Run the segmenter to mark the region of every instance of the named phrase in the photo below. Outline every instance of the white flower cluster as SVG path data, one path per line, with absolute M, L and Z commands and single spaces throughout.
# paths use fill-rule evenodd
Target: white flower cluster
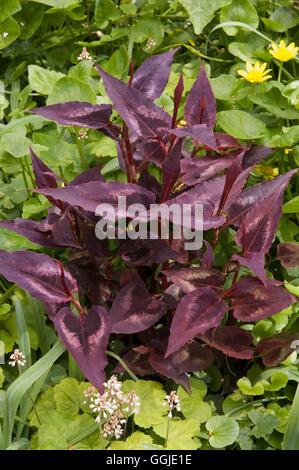
M 78 62 L 79 61 L 86 60 L 92 60 L 92 58 L 88 51 L 87 51 L 86 47 L 83 47 L 81 54 L 77 57 Z
M 13 355 L 12 353 L 10 356 L 10 360 L 8 364 L 12 367 L 18 366 L 21 367 L 25 366 L 27 361 L 26 360 L 25 355 L 18 349 L 14 349 Z
M 99 424 L 105 423 L 103 426 L 103 436 L 106 438 L 114 438 L 119 439 L 123 433 L 123 426 L 126 422 L 127 418 L 133 414 L 138 413 L 140 405 L 140 400 L 134 391 L 126 394 L 121 390 L 122 384 L 114 375 L 104 384 L 104 393 L 100 395 L 94 387 L 89 387 L 84 393 L 91 411 L 97 415 L 95 419 Z
M 145 50 L 148 51 L 152 50 L 157 44 L 155 40 L 153 38 L 149 37 L 146 43 Z
M 178 411 L 181 411 L 180 402 L 179 398 L 176 392 L 175 391 L 171 391 L 170 394 L 165 396 L 165 399 L 169 407 L 169 411 L 168 416 L 170 418 L 172 418 L 173 414 L 172 414 L 175 409 Z

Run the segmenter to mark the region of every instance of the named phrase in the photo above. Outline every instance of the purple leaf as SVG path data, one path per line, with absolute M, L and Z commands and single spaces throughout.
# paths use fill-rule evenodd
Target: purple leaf
M 235 254 L 232 256 L 232 260 L 237 260 L 241 265 L 246 267 L 249 269 L 261 280 L 265 287 L 267 287 L 267 279 L 265 270 L 264 266 L 265 260 L 265 256 L 263 252 L 251 252 L 253 253 L 248 253 L 247 252 L 245 256 L 242 256 Z
M 147 58 L 137 70 L 134 74 L 131 86 L 147 97 L 148 99 L 153 100 L 158 99 L 165 87 L 168 81 L 173 58 L 178 49 L 176 48 L 164 53 Z
M 179 79 L 174 91 L 174 107 L 172 121 L 172 128 L 175 128 L 179 108 L 183 94 L 184 90 L 184 84 L 183 75 L 184 74 L 180 73 Z
M 150 354 L 153 349 L 146 347 L 142 346 L 138 346 L 133 348 L 125 354 L 122 358 L 124 362 L 137 376 L 142 377 L 154 374 L 154 369 L 150 366 L 149 361 Z M 125 371 L 124 369 L 119 363 L 113 372 L 124 373 Z
M 185 127 L 166 130 L 165 128 L 165 132 L 167 131 L 171 134 L 179 138 L 190 137 L 199 145 L 202 145 L 210 148 L 214 150 L 218 150 L 215 138 L 212 129 L 205 124 L 198 124 L 191 127 Z
M 69 308 L 64 308 L 60 310 L 54 318 L 55 327 L 59 336 L 67 348 L 73 356 L 87 379 L 103 394 L 103 384 L 105 380 L 105 374 L 104 370 L 108 362 L 106 356 L 106 350 L 111 330 L 111 321 L 106 310 L 99 306 L 93 306 L 87 315 L 79 317 L 75 316 Z
M 71 299 L 72 292 L 77 291 L 77 287 L 76 282 L 68 272 L 63 270 L 62 266 L 57 262 L 44 254 L 26 251 L 7 252 L 0 250 L 0 274 L 29 292 L 33 296 L 44 303 L 53 304 L 59 304 L 67 302 Z
M 224 150 L 234 148 L 242 148 L 243 146 L 233 137 L 227 134 L 223 133 L 216 132 L 214 135 L 216 139 L 217 146 L 219 149 Z
M 151 296 L 148 292 L 144 284 L 141 280 L 136 279 L 125 284 L 117 294 L 115 298 L 110 312 L 112 323 L 112 331 L 115 333 L 134 333 L 146 330 L 156 323 L 166 312 L 166 306 L 162 301 Z
M 209 269 L 212 268 L 212 267 L 214 263 L 214 255 L 213 250 L 209 242 L 208 241 L 204 241 L 204 243 L 206 247 L 206 249 L 201 258 L 201 268 Z
M 117 207 L 119 196 L 126 196 L 127 206 L 136 203 L 144 204 L 146 206 L 155 202 L 155 195 L 151 192 L 135 184 L 128 184 L 117 182 L 102 182 L 92 181 L 87 183 L 79 184 L 75 186 L 68 186 L 63 188 L 35 190 L 44 195 L 69 204 L 73 206 L 81 207 L 84 210 L 89 211 L 94 213 L 98 205 L 102 203 L 110 204 L 114 207 Z
M 293 352 L 297 349 L 299 342 L 299 334 L 297 333 L 282 332 L 269 338 L 265 338 L 260 341 L 257 345 L 256 349 L 257 353 L 261 354 L 263 363 L 267 367 L 274 367 L 278 365 L 283 361 Z
M 188 125 L 192 126 L 203 123 L 212 128 L 214 127 L 216 119 L 216 101 L 203 64 L 201 64 L 200 71 L 197 79 L 192 87 L 186 100 L 185 111 L 185 118 Z
M 35 177 L 35 182 L 38 188 L 43 188 L 47 187 L 56 188 L 59 177 L 49 168 L 43 162 L 33 151 L 30 147 L 30 154 L 31 156 L 33 169 Z
M 191 186 L 198 184 L 211 178 L 215 176 L 232 165 L 234 158 L 233 156 L 215 157 L 204 156 L 196 159 L 192 159 L 188 158 L 182 160 L 181 163 L 182 180 L 186 185 Z
M 72 216 L 71 212 L 68 207 L 65 211 L 53 225 L 52 228 L 52 235 L 55 243 L 59 246 L 77 248 L 79 249 L 82 248 L 80 244 L 76 239 L 74 235 L 70 221 L 70 219 Z
M 137 146 L 137 151 L 140 155 L 141 159 L 144 161 L 152 162 L 159 167 L 162 167 L 164 161 L 166 156 L 166 152 L 164 146 L 159 141 L 153 140 L 149 140 L 145 141 L 141 141 Z
M 179 372 L 178 367 L 176 363 L 173 359 L 173 357 L 165 358 L 163 353 L 159 351 L 152 351 L 150 355 L 149 362 L 153 369 L 157 371 L 158 373 L 167 377 L 173 380 L 178 384 L 183 386 L 190 393 L 190 387 L 188 378 L 186 374 Z
M 232 288 L 228 290 L 225 296 L 231 298 L 233 314 L 236 319 L 246 322 L 251 322 L 267 318 L 285 309 L 295 302 L 296 300 L 287 290 L 280 286 L 280 282 L 269 279 L 267 282 L 267 286 L 266 288 L 258 278 L 246 277 L 238 281 Z
M 100 167 L 97 165 L 83 172 L 79 175 L 73 180 L 68 185 L 73 186 L 94 181 L 99 181 L 103 182 L 105 181 L 103 177 L 100 172 Z
M 213 362 L 214 357 L 212 352 L 205 344 L 199 343 L 195 341 L 191 341 L 178 351 L 171 356 L 172 360 L 176 365 L 179 373 L 193 372 L 205 369 Z
M 200 287 L 209 287 L 213 288 L 221 286 L 225 280 L 225 276 L 219 271 L 215 269 L 195 268 L 175 268 L 164 270 L 163 272 L 169 280 L 182 289 L 183 292 L 188 293 L 192 292 Z
M 144 139 L 153 139 L 160 136 L 158 128 L 170 127 L 171 123 L 171 119 L 169 115 L 138 91 L 129 86 L 123 82 L 110 75 L 97 66 L 97 69 L 104 83 L 108 95 L 112 101 L 115 108 L 125 122 L 128 128 Z
M 274 153 L 275 149 L 261 145 L 253 145 L 248 149 L 246 150 L 243 161 L 243 169 L 244 169 L 248 168 Z
M 273 194 L 279 195 L 283 193 L 289 183 L 290 179 L 297 171 L 296 169 L 288 172 L 270 181 L 266 181 L 250 187 L 241 192 L 238 198 L 234 200 L 228 208 L 228 218 L 227 225 L 234 225 L 239 226 L 241 223 L 245 215 L 255 203 L 259 203 L 264 198 Z
M 223 225 L 225 221 L 225 217 L 216 215 L 218 210 L 220 200 L 224 185 L 225 177 L 218 177 L 199 184 L 195 186 L 190 190 L 184 192 L 178 196 L 171 199 L 166 202 L 167 205 L 177 204 L 182 207 L 185 204 L 190 204 L 192 207 L 191 228 L 195 228 L 195 223 L 194 219 L 195 215 L 193 211 L 195 204 L 203 204 L 203 230 L 207 230 L 211 228 L 215 228 Z
M 283 266 L 287 268 L 291 268 L 295 267 L 299 265 L 299 243 L 295 242 L 291 243 L 291 242 L 287 243 L 281 243 L 278 245 L 277 252 L 277 257 Z
M 57 246 L 56 242 L 53 239 L 52 235 L 50 231 L 44 231 L 42 222 L 36 221 L 35 220 L 16 218 L 18 219 L 5 221 L 0 221 L 0 226 L 13 231 L 25 237 L 32 242 L 44 247 L 52 248 L 56 248 Z
M 280 191 L 278 194 L 274 193 L 264 198 L 252 206 L 246 213 L 235 238 L 237 244 L 242 247 L 245 256 L 249 253 L 259 252 L 264 254 L 268 252 L 271 246 L 279 220 L 281 216 L 282 195 Z
M 189 341 L 193 339 L 200 334 L 204 333 L 208 330 L 219 325 L 223 317 L 227 307 L 224 301 L 219 299 L 213 290 L 208 287 L 201 287 L 183 297 L 177 308 L 171 324 L 169 340 L 166 355 L 167 357 L 182 348 Z
M 243 149 L 235 154 L 235 158 L 229 168 L 226 174 L 225 184 L 219 207 L 219 208 L 224 210 L 229 207 L 231 203 L 237 199 L 243 188 L 245 184 L 251 169 L 250 167 L 243 171 L 243 161 L 245 149 Z
M 163 194 L 169 194 L 180 173 L 180 162 L 182 154 L 182 141 L 178 141 L 171 149 L 165 158 L 163 165 Z
M 127 240 L 121 244 L 121 250 L 122 259 L 127 263 L 132 266 L 150 266 L 154 264 L 159 264 L 164 262 L 170 259 L 176 259 L 177 254 L 174 250 L 170 248 L 166 240 L 159 239 L 153 240 L 146 240 L 139 239 L 135 240 Z
M 237 326 L 221 326 L 214 329 L 211 333 L 211 340 L 207 342 L 212 346 L 220 350 L 225 354 L 231 357 L 242 359 L 253 359 L 253 350 L 252 348 L 253 338 L 251 333 Z
M 29 112 L 39 115 L 45 118 L 56 122 L 62 125 L 71 126 L 71 125 L 85 128 L 100 129 L 109 125 L 110 123 L 110 118 L 112 111 L 112 106 L 107 104 L 99 105 L 93 105 L 87 102 L 74 101 L 60 104 L 56 104 L 42 107 L 31 110 Z

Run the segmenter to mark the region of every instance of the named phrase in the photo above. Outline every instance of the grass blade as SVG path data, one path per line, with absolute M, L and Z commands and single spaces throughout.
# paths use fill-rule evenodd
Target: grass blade
M 290 411 L 287 428 L 284 437 L 282 445 L 282 450 L 299 450 L 299 425 L 298 427 L 299 419 L 299 383 L 297 389 L 292 406 Z

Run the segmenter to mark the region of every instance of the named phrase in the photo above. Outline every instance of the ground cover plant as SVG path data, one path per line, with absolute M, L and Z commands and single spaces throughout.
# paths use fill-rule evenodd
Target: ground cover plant
M 47 0 L 35 2 L 3 2 L 0 30 L 3 71 L 0 102 L 1 118 L 0 249 L 0 338 L 7 360 L 0 369 L 0 443 L 2 449 L 251 449 L 298 449 L 298 344 L 299 249 L 298 240 L 298 94 L 297 31 L 299 16 L 297 2 L 251 2 L 235 0 L 218 2 L 168 1 L 114 2 L 110 0 L 58 2 Z M 158 219 L 159 237 L 133 240 L 118 233 L 114 240 L 96 238 L 97 223 L 108 224 L 96 211 L 99 204 L 110 204 L 127 234 L 141 227 L 140 212 L 120 212 L 117 204 L 119 196 L 126 196 L 128 205 L 143 205 L 147 211 L 153 203 L 192 207 L 187 229 L 196 229 L 196 203 L 203 206 L 203 247 L 186 250 L 187 237 L 176 240 L 174 216 L 169 214 L 170 234 L 162 236 L 166 218 Z

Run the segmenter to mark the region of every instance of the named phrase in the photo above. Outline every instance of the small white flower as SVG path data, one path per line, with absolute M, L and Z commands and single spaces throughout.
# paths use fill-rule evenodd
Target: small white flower
M 176 392 L 175 391 L 171 391 L 170 394 L 165 396 L 165 399 L 169 407 L 169 411 L 168 416 L 170 418 L 172 418 L 173 414 L 172 414 L 175 409 L 178 411 L 181 411 L 180 402 L 179 398 Z
M 92 60 L 92 58 L 88 51 L 87 51 L 86 47 L 83 47 L 81 54 L 77 57 L 78 62 L 79 61 L 86 60 Z
M 9 33 L 7 32 L 3 32 L 2 35 L 4 39 L 8 37 L 9 35 Z
M 153 38 L 149 37 L 146 44 L 145 49 L 145 50 L 149 51 L 154 48 L 157 44 L 155 40 Z
M 20 367 L 24 367 L 25 366 L 27 361 L 26 360 L 25 355 L 18 349 L 14 349 L 14 352 L 10 355 L 10 359 L 9 364 L 11 367 L 15 367 L 16 365 Z

